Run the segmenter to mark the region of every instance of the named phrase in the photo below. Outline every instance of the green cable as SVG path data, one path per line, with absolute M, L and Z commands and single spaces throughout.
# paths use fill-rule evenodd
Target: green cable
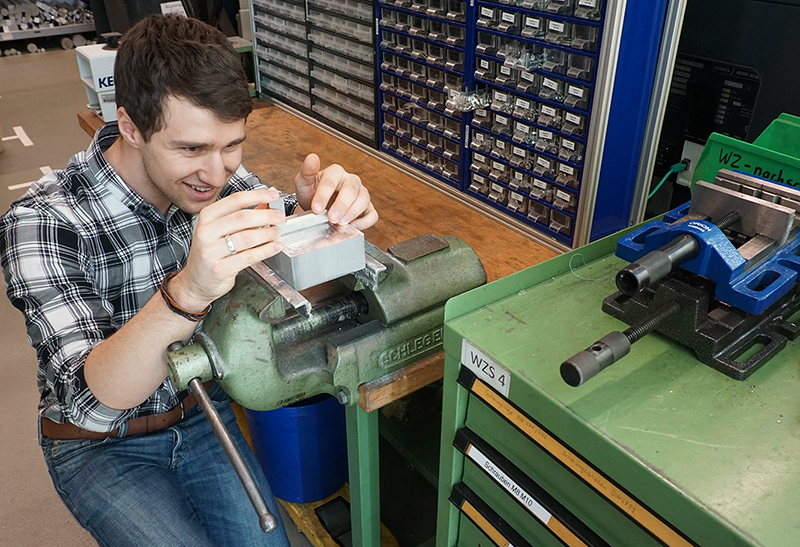
M 673 174 L 687 169 L 688 164 L 683 162 L 678 162 L 680 163 L 673 164 L 665 175 L 647 197 L 647 200 L 651 199 L 653 196 L 660 188 L 667 179 Z

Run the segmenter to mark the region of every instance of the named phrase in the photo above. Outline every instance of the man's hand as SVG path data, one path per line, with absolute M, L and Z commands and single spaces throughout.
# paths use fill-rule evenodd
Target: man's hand
M 330 222 L 341 225 L 350 224 L 361 231 L 377 223 L 378 215 L 370 200 L 369 193 L 357 175 L 347 173 L 340 165 L 334 164 L 320 171 L 320 160 L 316 154 L 310 154 L 305 159 L 295 180 L 298 203 L 301 208 L 319 214 L 328 208 L 328 218 Z
M 251 191 L 237 192 L 206 207 L 200 212 L 186 265 L 177 276 L 170 281 L 170 292 L 180 306 L 189 311 L 201 311 L 209 304 L 226 293 L 233 287 L 236 275 L 242 270 L 254 264 L 279 253 L 283 248 L 281 243 L 277 241 L 281 234 L 280 228 L 274 225 L 285 222 L 284 211 L 269 208 L 269 203 L 276 201 L 280 195 L 274 190 L 260 189 Z

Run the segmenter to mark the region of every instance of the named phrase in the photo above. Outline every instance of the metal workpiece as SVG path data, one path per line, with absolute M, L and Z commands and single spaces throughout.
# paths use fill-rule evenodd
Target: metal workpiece
M 322 393 L 334 395 L 346 405 L 358 404 L 359 385 L 373 380 L 440 350 L 442 346 L 444 305 L 449 298 L 486 282 L 486 274 L 475 252 L 461 240 L 451 236 L 430 238 L 426 236 L 415 243 L 417 251 L 401 259 L 367 244 L 367 250 L 380 266 L 373 269 L 379 286 L 372 291 L 351 274 L 325 286 L 319 301 L 315 301 L 307 317 L 285 306 L 278 292 L 253 271 L 240 272 L 231 292 L 214 302 L 200 333 L 192 344 L 167 354 L 167 362 L 173 382 L 181 388 L 196 375 L 204 379 L 213 377 L 232 398 L 247 409 L 270 410 Z
M 332 224 L 328 221 L 327 212 L 319 215 L 308 211 L 290 216 L 281 227 L 282 236 L 278 239 L 285 247 L 280 253 L 264 261 L 270 268 L 296 291 L 300 291 L 363 269 L 365 268 L 365 245 L 363 233 L 353 226 Z
M 275 515 L 271 513 L 251 473 L 214 405 L 204 388 L 200 378 L 195 378 L 189 381 L 189 386 L 196 397 L 200 406 L 239 478 L 259 518 L 259 524 L 262 530 L 266 533 L 272 532 L 278 528 L 278 521 Z

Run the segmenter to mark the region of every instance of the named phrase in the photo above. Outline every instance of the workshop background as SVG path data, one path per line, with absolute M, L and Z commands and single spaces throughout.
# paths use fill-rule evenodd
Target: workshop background
M 389 189 L 376 204 L 381 212 L 403 204 L 416 210 L 403 222 L 388 219 L 366 235 L 384 241 L 437 220 L 439 229 L 457 231 L 461 226 L 445 212 L 421 201 L 432 195 L 461 204 L 474 218 L 473 245 L 487 265 L 490 282 L 673 208 L 689 199 L 690 169 L 676 173 L 672 168 L 686 158 L 695 163 L 711 131 L 751 142 L 782 112 L 800 114 L 800 64 L 789 43 L 800 22 L 800 0 L 670 1 L 555 0 L 508 2 L 445 0 L 409 1 L 242 0 L 219 11 L 209 2 L 184 2 L 183 6 L 241 39 L 234 42 L 252 73 L 256 110 L 249 123 L 245 166 L 278 185 L 291 181 L 304 154 L 317 151 L 325 163 L 337 162 L 361 175 L 367 185 Z M 44 172 L 64 167 L 70 156 L 88 145 L 91 139 L 76 118 L 90 107 L 103 116 L 102 99 L 80 75 L 77 48 L 94 41 L 100 32 L 123 31 L 134 21 L 159 8 L 159 2 L 33 2 L 0 0 L 0 209 L 4 209 Z M 36 441 L 36 361 L 18 311 L 0 297 L 0 417 L 0 545 L 93 545 L 91 537 L 77 525 L 54 491 Z M 436 491 L 398 452 L 382 441 L 381 506 L 401 547 L 415 547 L 432 541 L 436 516 Z M 309 544 L 285 516 L 293 547 Z M 447 96 L 449 88 L 465 91 L 463 96 Z M 505 248 L 494 248 L 500 233 Z

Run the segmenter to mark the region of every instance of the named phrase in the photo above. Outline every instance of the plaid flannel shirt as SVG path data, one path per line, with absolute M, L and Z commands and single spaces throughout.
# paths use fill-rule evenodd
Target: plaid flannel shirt
M 88 149 L 72 157 L 66 169 L 47 173 L 12 205 L 0 222 L 0 254 L 9 300 L 24 314 L 29 342 L 35 348 L 39 365 L 37 379 L 40 395 L 39 416 L 61 423 L 68 422 L 93 431 L 111 431 L 130 419 L 168 411 L 179 403 L 179 393 L 168 377 L 148 399 L 133 409 L 115 410 L 102 405 L 91 393 L 84 378 L 84 363 L 91 350 L 134 316 L 156 292 L 164 276 L 182 268 L 188 257 L 195 217 L 171 206 L 166 217 L 129 188 L 102 156 L 119 135 L 115 122 L 100 128 Z M 263 186 L 255 175 L 240 168 L 222 190 L 220 197 Z M 294 209 L 294 196 L 288 196 L 286 210 Z

